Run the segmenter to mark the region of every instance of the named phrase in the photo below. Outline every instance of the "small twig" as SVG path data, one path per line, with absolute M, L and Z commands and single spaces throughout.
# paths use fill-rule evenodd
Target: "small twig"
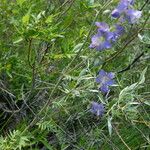
M 147 0 L 140 9 L 140 11 L 142 11 L 146 5 L 150 2 L 149 0 Z
M 2 109 L 3 111 L 9 113 L 14 113 L 12 114 L 20 112 L 21 109 L 15 110 L 11 110 L 3 108 Z
M 122 70 L 117 72 L 118 73 L 122 73 L 131 69 L 132 66 L 144 55 L 144 52 L 141 53 L 141 54 L 134 59 L 132 63 L 127 66 L 127 67 Z
M 127 148 L 128 150 L 132 150 L 131 149 L 123 139 L 115 127 L 114 128 L 116 133 L 122 142 Z
M 137 35 L 139 32 L 135 34 L 134 34 L 132 38 L 128 41 L 127 42 L 120 51 L 118 51 L 113 54 L 111 55 L 113 56 L 111 56 L 107 59 L 106 60 L 104 63 L 102 67 L 104 67 L 107 63 L 111 61 L 124 51 L 129 44 L 137 37 Z
M 35 82 L 35 78 L 36 68 L 36 58 L 35 56 L 33 64 L 31 64 L 31 59 L 30 61 L 31 57 L 31 51 L 32 39 L 29 39 L 28 53 L 28 63 L 32 70 L 32 85 L 31 89 L 33 90 Z
M 39 63 L 42 63 L 44 61 L 44 57 L 48 51 L 48 50 L 50 47 L 49 43 L 47 43 L 46 46 L 45 50 L 44 48 L 44 53 Z
M 35 85 L 35 81 L 36 73 L 36 63 L 35 60 L 32 66 L 32 88 L 31 89 L 33 90 Z
M 31 68 L 32 68 L 32 65 L 30 61 L 31 51 L 31 49 L 32 39 L 29 39 L 28 54 L 28 63 Z

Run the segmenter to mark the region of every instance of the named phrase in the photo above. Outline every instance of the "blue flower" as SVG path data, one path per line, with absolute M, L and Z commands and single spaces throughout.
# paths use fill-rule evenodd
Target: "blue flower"
M 107 32 L 107 40 L 112 40 L 110 41 L 115 42 L 125 31 L 124 27 L 120 25 L 116 24 L 115 26 L 115 30 L 111 32 Z
M 121 11 L 117 9 L 114 9 L 111 14 L 113 16 L 111 17 L 118 18 L 119 18 L 121 13 Z
M 95 23 L 98 28 L 98 30 L 97 34 L 92 37 L 91 39 L 91 43 L 89 47 L 90 48 L 94 48 L 99 51 L 101 51 L 105 49 L 108 49 L 112 47 L 112 42 L 115 42 L 124 32 L 124 27 L 121 27 L 123 26 L 117 24 L 115 25 L 115 29 L 114 31 L 110 31 L 110 29 L 108 25 L 109 24 L 107 24 L 103 22 L 97 22 Z
M 100 83 L 100 90 L 104 93 L 108 93 L 110 91 L 109 86 L 111 86 L 115 83 L 113 79 L 114 79 L 115 75 L 114 73 L 110 72 L 108 73 L 103 70 L 100 70 L 99 73 L 98 77 L 96 78 L 96 82 L 99 83 Z
M 91 108 L 90 111 L 91 112 L 96 115 L 99 116 L 103 116 L 103 115 L 105 111 L 104 105 L 101 103 L 100 104 L 96 102 L 92 102 Z
M 95 23 L 98 28 L 98 33 L 102 34 L 102 36 L 103 34 L 107 42 L 108 41 L 115 42 L 124 32 L 125 31 L 124 27 L 118 24 L 115 24 L 115 29 L 113 26 L 114 31 L 111 31 L 108 25 L 109 24 L 107 24 L 103 22 L 97 22 Z
M 121 21 L 121 22 L 126 20 L 130 23 L 132 24 L 136 23 L 141 16 L 142 12 L 140 11 L 139 11 L 132 9 L 131 8 L 134 3 L 134 1 L 132 0 L 121 0 L 116 9 L 113 10 L 111 14 L 113 18 L 122 18 L 120 19 Z
M 118 18 L 119 18 L 123 12 L 127 10 L 130 4 L 131 3 L 127 0 L 121 0 L 116 9 L 113 10 L 111 15 L 113 16 L 111 17 Z
M 91 43 L 89 47 L 91 48 L 95 48 L 96 50 L 101 51 L 105 49 L 108 49 L 112 47 L 110 41 L 106 39 L 106 38 L 105 34 L 104 34 L 100 32 L 99 32 L 91 38 Z
M 130 22 L 129 23 L 133 24 L 136 23 L 141 16 L 142 14 L 142 12 L 137 10 L 130 9 L 126 11 L 126 17 L 125 15 L 126 19 Z

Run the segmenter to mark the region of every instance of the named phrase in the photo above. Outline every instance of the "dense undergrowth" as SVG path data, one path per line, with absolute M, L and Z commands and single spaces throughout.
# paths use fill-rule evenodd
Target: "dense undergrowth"
M 112 18 L 111 13 L 119 3 L 119 0 L 10 0 L 0 0 L 0 101 L 0 150 L 98 150 L 150 150 L 150 77 L 149 79 L 150 69 L 149 65 L 150 59 L 150 21 L 149 16 L 150 0 L 135 0 L 134 9 L 142 11 L 142 15 L 136 23 L 132 24 L 125 22 L 123 24 L 125 31 L 113 45 L 108 50 L 99 51 L 88 48 L 91 43 L 91 38 L 96 32 L 97 28 L 94 22 L 106 22 L 109 26 L 113 26 L 119 20 Z M 115 84 L 110 87 L 109 93 L 105 94 L 99 90 L 99 85 L 95 82 L 98 72 L 102 69 L 106 71 L 115 73 Z M 104 105 L 106 111 L 101 116 L 91 113 L 90 108 L 93 101 Z

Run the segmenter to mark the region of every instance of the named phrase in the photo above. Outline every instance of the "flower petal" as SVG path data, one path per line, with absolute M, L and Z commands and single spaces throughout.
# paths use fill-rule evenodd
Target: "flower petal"
M 126 18 L 129 22 L 129 23 L 133 24 L 136 23 L 141 16 L 142 14 L 142 12 L 137 10 L 130 9 L 126 11 Z
M 128 0 L 128 1 L 130 5 L 134 5 L 134 0 Z
M 111 72 L 107 74 L 107 75 L 109 79 L 113 79 L 115 76 L 115 74 Z
M 99 75 L 96 79 L 97 84 L 98 83 L 101 83 L 102 81 L 102 77 L 100 76 Z
M 112 16 L 112 17 L 116 18 L 120 18 L 121 14 L 127 10 L 128 10 L 129 7 L 134 4 L 134 0 L 120 0 L 120 1 L 116 9 L 113 10 L 111 14 Z
M 122 26 L 118 24 L 114 25 L 116 26 L 116 30 L 115 33 L 119 35 L 119 36 L 123 34 L 125 32 L 125 28 Z
M 111 16 L 115 18 L 119 18 L 121 13 L 118 9 L 114 9 L 111 14 Z
M 114 33 L 112 32 L 108 32 L 107 31 L 106 36 L 107 41 L 109 41 L 113 39 L 114 37 Z
M 100 32 L 105 32 L 109 31 L 109 27 L 107 23 L 103 22 L 95 22 L 96 26 L 100 29 L 97 30 Z
M 107 75 L 107 74 L 102 68 L 99 72 L 99 76 L 101 76 L 102 77 Z
M 117 9 L 121 12 L 122 12 L 127 9 L 130 4 L 129 0 L 121 0 L 117 7 Z
M 101 51 L 105 49 L 101 43 L 100 45 L 96 47 L 97 52 L 98 51 Z
M 89 47 L 90 48 L 96 48 L 100 46 L 101 45 L 101 41 L 100 38 L 102 37 L 100 33 L 99 34 L 93 35 L 91 39 L 91 43 Z
M 110 92 L 109 91 L 109 90 L 108 86 L 103 84 L 100 88 L 100 90 L 104 93 Z
M 112 47 L 111 43 L 108 41 L 104 41 L 103 45 L 104 49 L 108 49 Z
M 110 80 L 105 83 L 105 84 L 109 86 L 110 86 L 114 85 L 115 81 L 114 80 Z

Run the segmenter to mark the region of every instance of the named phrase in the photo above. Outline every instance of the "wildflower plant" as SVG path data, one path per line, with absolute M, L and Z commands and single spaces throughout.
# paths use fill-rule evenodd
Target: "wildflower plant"
M 108 25 L 109 24 L 107 24 L 103 22 L 97 22 L 95 23 L 98 29 L 97 30 L 97 34 L 92 36 L 94 37 L 91 38 L 92 43 L 90 44 L 89 48 L 94 48 L 99 51 L 103 51 L 103 50 L 112 48 L 112 44 L 123 34 L 125 30 L 124 27 L 118 24 L 115 25 L 115 30 L 111 31 Z
M 0 36 L 0 103 L 0 150 L 30 149 L 75 150 L 97 150 L 102 149 L 107 150 L 114 149 L 119 150 L 144 149 L 149 148 L 149 101 L 149 66 L 149 46 L 150 42 L 149 37 L 149 0 L 60 0 L 34 0 L 30 1 L 22 0 L 10 1 L 6 0 L 2 0 L 0 4 L 1 19 Z
M 112 48 L 113 44 L 124 34 L 125 30 L 125 29 L 123 26 L 123 22 L 127 20 L 129 24 L 130 23 L 132 24 L 136 23 L 141 16 L 142 12 L 137 10 L 133 10 L 134 0 L 120 0 L 120 1 L 117 7 L 112 11 L 111 16 L 114 18 L 119 18 L 118 23 L 113 26 L 115 26 L 115 30 L 113 31 L 111 31 L 109 26 L 107 23 L 103 22 L 95 22 L 95 24 L 97 27 L 97 34 L 92 37 L 91 40 L 92 42 L 89 47 L 91 48 L 95 48 L 96 50 L 100 51 Z M 115 74 L 111 72 L 107 72 L 102 69 L 101 69 L 98 74 L 97 79 L 96 77 L 96 82 L 100 84 L 100 86 L 99 90 L 103 93 L 105 93 L 105 94 L 110 92 L 109 86 L 110 86 L 114 85 L 115 81 L 114 82 Z M 98 108 L 99 105 L 95 102 L 92 106 L 92 112 L 95 112 L 96 114 L 94 107 L 97 108 Z

